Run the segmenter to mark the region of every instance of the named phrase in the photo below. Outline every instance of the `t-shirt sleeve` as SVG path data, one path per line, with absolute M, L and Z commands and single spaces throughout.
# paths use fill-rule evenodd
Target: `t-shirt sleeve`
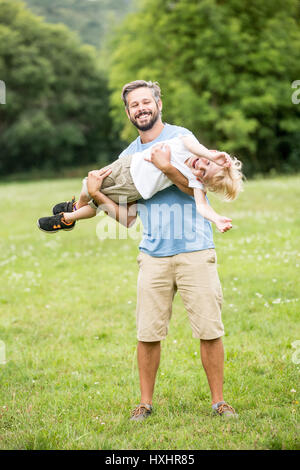
M 194 137 L 196 140 L 196 138 L 193 133 L 189 130 L 184 128 L 181 128 L 181 129 L 177 135 L 175 136 L 177 137 L 181 137 L 189 135 Z
M 137 146 L 137 141 L 135 140 L 127 147 L 121 152 L 118 158 L 122 158 L 129 155 L 132 155 L 138 151 Z
M 196 177 L 192 178 L 189 178 L 189 187 L 194 188 L 198 188 L 204 190 L 204 186 L 199 180 L 198 181 Z
M 130 155 L 131 151 L 130 153 L 129 147 L 128 147 L 122 151 L 118 158 L 120 158 Z

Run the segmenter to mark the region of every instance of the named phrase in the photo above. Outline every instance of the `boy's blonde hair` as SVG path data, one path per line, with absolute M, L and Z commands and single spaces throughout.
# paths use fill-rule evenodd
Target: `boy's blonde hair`
M 231 162 L 231 167 L 221 167 L 217 173 L 211 177 L 209 182 L 205 182 L 205 186 L 208 191 L 216 192 L 221 194 L 226 201 L 232 201 L 237 198 L 238 194 L 243 190 L 243 182 L 244 176 L 242 172 L 242 162 L 235 157 L 230 156 Z

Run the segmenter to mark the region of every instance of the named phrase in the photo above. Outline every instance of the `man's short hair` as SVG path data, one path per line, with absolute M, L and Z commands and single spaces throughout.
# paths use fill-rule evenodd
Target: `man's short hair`
M 132 82 L 131 82 L 124 85 L 123 87 L 121 96 L 126 108 L 128 108 L 127 95 L 132 91 L 138 88 L 145 87 L 150 89 L 154 98 L 157 104 L 161 97 L 161 90 L 158 82 L 147 81 L 143 80 L 137 80 Z

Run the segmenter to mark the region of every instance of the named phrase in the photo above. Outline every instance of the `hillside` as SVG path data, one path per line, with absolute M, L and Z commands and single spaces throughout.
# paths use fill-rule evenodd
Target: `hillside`
M 132 8 L 133 0 L 24 0 L 33 12 L 44 17 L 46 21 L 53 23 L 64 23 L 71 29 L 77 32 L 80 36 L 83 42 L 93 45 L 101 49 L 104 38 L 114 25 L 124 17 Z

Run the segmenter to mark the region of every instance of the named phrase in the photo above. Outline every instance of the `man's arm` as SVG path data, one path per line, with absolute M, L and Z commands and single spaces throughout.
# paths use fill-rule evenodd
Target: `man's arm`
M 158 168 L 183 192 L 189 195 L 193 196 L 194 194 L 193 188 L 188 187 L 188 179 L 176 168 L 170 163 L 171 155 L 170 148 L 166 145 L 162 144 L 158 144 L 151 150 L 151 159 L 150 161 Z
M 135 223 L 137 216 L 137 207 L 135 202 L 130 203 L 126 205 L 119 205 L 113 201 L 100 191 L 102 182 L 104 178 L 110 174 L 111 170 L 106 168 L 101 170 L 96 170 L 89 172 L 87 184 L 89 193 L 98 207 L 102 210 L 108 215 L 112 218 L 126 227 L 131 227 Z
M 193 188 L 188 187 L 188 179 L 176 168 L 172 165 L 167 166 L 164 170 L 161 170 L 181 191 L 187 194 L 192 196 L 194 195 L 193 190 Z

